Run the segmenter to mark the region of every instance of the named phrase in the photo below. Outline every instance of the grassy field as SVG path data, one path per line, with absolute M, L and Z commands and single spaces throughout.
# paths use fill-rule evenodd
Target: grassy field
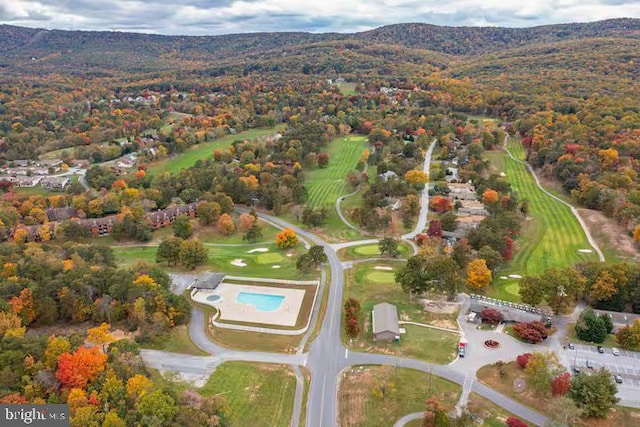
M 209 256 L 209 261 L 198 269 L 201 270 L 205 269 L 229 274 L 254 277 L 300 279 L 314 278 L 313 274 L 303 274 L 297 270 L 295 264 L 296 256 L 304 250 L 303 246 L 285 252 L 277 248 L 275 243 L 265 243 L 262 247 L 266 248 L 271 252 L 258 252 L 248 253 L 257 246 L 206 246 Z M 112 246 L 117 262 L 122 264 L 131 265 L 141 261 L 155 263 L 157 246 Z M 231 264 L 243 262 L 244 266 Z
M 342 249 L 337 253 L 342 260 L 354 260 L 365 259 L 382 256 L 379 250 L 378 244 L 370 244 L 368 245 L 354 246 Z M 411 246 L 404 242 L 400 242 L 398 246 L 400 253 L 399 258 L 405 258 L 413 254 L 413 250 Z
M 512 159 L 502 152 L 493 152 L 488 157 L 497 171 L 506 173 L 506 178 L 521 199 L 526 199 L 529 204 L 529 216 L 524 225 L 522 235 L 516 242 L 516 250 L 513 260 L 505 266 L 494 272 L 493 297 L 513 301 L 519 300 L 517 279 L 509 278 L 510 274 L 525 276 L 539 274 L 551 267 L 571 266 L 578 262 L 597 259 L 596 253 L 578 253 L 579 249 L 591 249 L 584 232 L 569 207 L 550 197 L 538 188 L 533 177 L 523 164 Z M 524 159 L 525 155 L 523 147 L 518 143 L 509 143 L 508 148 L 517 159 Z M 508 278 L 502 280 L 500 276 Z
M 243 238 L 244 232 L 238 231 L 231 235 L 225 235 L 217 231 L 215 227 L 210 226 L 204 227 L 198 224 L 197 220 L 192 220 L 193 230 L 194 235 L 205 244 L 247 244 L 248 242 L 244 241 Z M 262 229 L 263 236 L 260 242 L 252 243 L 250 244 L 254 246 L 260 246 L 261 243 L 269 243 L 275 241 L 275 236 L 280 230 L 273 226 L 263 221 L 259 220 L 259 224 Z
M 354 367 L 346 372 L 340 384 L 338 398 L 340 425 L 344 427 L 386 427 L 391 426 L 401 417 L 410 413 L 424 411 L 426 399 L 433 395 L 449 410 L 453 408 L 459 397 L 461 390 L 458 385 L 435 376 L 419 371 L 402 368 L 395 369 L 391 368 L 389 382 L 395 386 L 395 391 L 383 398 L 373 394 L 372 390 L 376 387 L 375 377 L 385 368 L 380 366 L 366 366 L 362 367 Z
M 144 348 L 147 348 L 177 353 L 181 353 L 200 356 L 208 355 L 208 353 L 197 347 L 190 339 L 187 325 L 180 325 L 173 328 L 166 334 L 160 337 L 156 341 L 140 345 Z
M 233 134 L 211 141 L 199 144 L 192 147 L 187 151 L 157 162 L 150 163 L 146 174 L 156 175 L 165 172 L 174 173 L 178 172 L 195 164 L 197 160 L 205 159 L 213 155 L 214 150 L 228 147 L 233 142 L 237 140 L 250 140 L 264 136 L 273 134 L 277 132 L 277 127 L 271 127 L 267 128 L 257 128 Z
M 335 209 L 335 203 L 338 198 L 348 193 L 346 178 L 348 172 L 354 170 L 367 145 L 366 137 L 362 136 L 335 137 L 326 148 L 330 158 L 329 166 L 325 168 L 316 168 L 306 173 L 306 185 L 308 193 L 307 205 L 315 208 L 324 207 L 329 213 L 329 217 L 325 226 L 326 233 L 333 237 L 351 239 L 360 237 L 360 233 L 347 227 L 339 218 Z
M 398 262 L 371 262 L 357 265 L 353 268 L 346 271 L 345 292 L 344 299 L 352 297 L 358 299 L 361 305 L 361 334 L 357 339 L 348 340 L 342 327 L 343 341 L 349 347 L 360 351 L 377 352 L 396 354 L 442 364 L 450 362 L 454 358 L 459 336 L 455 333 L 435 329 L 409 325 L 404 325 L 406 333 L 401 336 L 400 342 L 392 343 L 373 342 L 371 334 L 371 312 L 374 305 L 383 302 L 387 302 L 397 306 L 400 318 L 408 319 L 415 322 L 443 326 L 456 329 L 455 321 L 456 313 L 448 314 L 437 314 L 426 311 L 420 305 L 409 302 L 408 297 L 401 288 L 394 280 L 394 271 L 402 264 Z M 394 270 L 376 270 L 375 266 L 391 268 Z
M 343 83 L 338 83 L 336 84 L 340 89 L 344 96 L 350 96 L 356 94 L 355 88 L 357 84 L 353 82 L 341 82 Z
M 288 427 L 291 420 L 296 382 L 295 377 L 290 367 L 284 365 L 256 364 L 241 362 L 226 362 L 219 366 L 211 376 L 206 384 L 199 391 L 203 396 L 216 395 L 223 395 L 227 401 L 230 426 L 275 427 Z

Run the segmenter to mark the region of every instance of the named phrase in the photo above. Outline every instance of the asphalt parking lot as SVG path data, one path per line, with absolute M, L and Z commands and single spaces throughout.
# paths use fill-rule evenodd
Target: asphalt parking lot
M 624 406 L 640 407 L 640 353 L 619 349 L 621 355 L 617 356 L 613 355 L 610 348 L 604 348 L 604 353 L 599 353 L 596 346 L 591 346 L 575 344 L 575 349 L 564 348 L 560 354 L 563 365 L 573 374 L 573 367 L 576 366 L 583 372 L 587 373 L 602 368 L 619 375 L 623 378 L 623 383 L 618 385 L 618 396 Z M 587 361 L 590 361 L 593 368 L 586 368 Z

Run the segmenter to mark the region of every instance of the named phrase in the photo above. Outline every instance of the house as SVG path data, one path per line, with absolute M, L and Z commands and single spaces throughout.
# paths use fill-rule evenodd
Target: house
M 45 211 L 50 222 L 62 222 L 69 219 L 74 218 L 85 218 L 85 213 L 77 209 L 70 207 L 66 207 L 62 208 L 50 208 Z
M 470 215 L 468 216 L 458 217 L 456 220 L 457 226 L 457 230 L 464 230 L 464 231 L 472 229 L 477 228 L 481 222 L 486 218 L 480 215 Z
M 95 218 L 78 220 L 77 223 L 85 227 L 90 229 L 93 236 L 96 237 L 102 236 L 106 236 L 110 234 L 115 223 L 117 219 L 117 215 L 111 215 L 111 216 L 100 218 Z
M 487 211 L 482 203 L 476 200 L 459 200 L 460 206 L 457 210 L 457 213 L 461 216 L 468 216 L 472 215 L 481 216 L 487 216 L 488 212 Z
M 115 166 L 120 169 L 127 169 L 131 168 L 135 165 L 135 161 L 131 159 L 127 158 L 122 158 L 117 161 L 116 160 Z
M 197 202 L 195 202 L 185 205 L 172 207 L 154 212 L 146 214 L 146 220 L 154 230 L 157 229 L 169 226 L 175 219 L 178 215 L 187 215 L 193 219 L 196 215 Z
M 392 179 L 398 178 L 398 175 L 394 172 L 390 170 L 389 170 L 382 174 L 379 174 L 379 177 L 385 181 L 389 181 L 387 180 Z
M 387 303 L 382 303 L 374 305 L 372 313 L 372 321 L 373 341 L 390 341 L 399 340 L 400 332 L 397 309 L 394 305 Z
M 387 206 L 391 206 L 392 211 L 396 211 L 400 209 L 402 203 L 399 199 L 391 197 L 387 197 L 383 200 L 386 202 Z
M 20 187 L 34 187 L 40 183 L 43 178 L 40 176 L 17 176 L 9 178 L 9 181 L 13 182 L 15 186 Z
M 476 200 L 477 196 L 474 188 L 472 184 L 468 183 L 449 183 L 448 186 L 450 190 L 449 196 L 453 199 L 464 200 Z
M 70 178 L 64 177 L 60 177 L 50 176 L 48 177 L 42 178 L 40 184 L 43 188 L 48 189 L 54 191 L 63 191 L 70 182 Z
M 30 163 L 29 160 L 26 160 L 22 159 L 20 160 L 14 160 L 10 162 L 14 167 L 26 168 L 29 164 Z
M 458 168 L 448 167 L 445 172 L 445 178 L 447 182 L 452 182 L 456 181 L 457 182 L 459 178 L 458 173 Z
M 64 162 L 60 159 L 43 159 L 36 161 L 36 165 L 37 165 L 44 168 L 59 168 L 63 163 Z

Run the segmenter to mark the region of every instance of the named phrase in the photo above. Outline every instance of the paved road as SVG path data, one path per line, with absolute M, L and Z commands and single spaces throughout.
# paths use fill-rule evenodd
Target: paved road
M 423 230 L 427 227 L 428 219 L 427 220 L 429 205 L 429 185 L 427 184 L 423 190 L 421 196 L 421 207 L 417 223 L 414 230 L 402 236 L 404 240 L 411 240 L 417 235 L 423 232 Z M 433 139 L 425 155 L 423 166 L 423 170 L 429 177 L 431 159 L 433 151 L 437 142 L 437 139 Z
M 522 350 L 516 340 L 508 340 L 503 349 L 497 352 L 470 348 L 473 358 L 460 359 L 447 366 L 435 365 L 417 360 L 381 354 L 363 353 L 347 350 L 342 344 L 340 337 L 344 268 L 336 253 L 335 246 L 300 228 L 270 215 L 258 214 L 262 219 L 278 227 L 290 227 L 307 242 L 324 247 L 330 269 L 330 286 L 328 302 L 322 326 L 308 353 L 303 353 L 303 344 L 296 354 L 289 354 L 243 351 L 225 348 L 212 342 L 205 331 L 206 321 L 204 313 L 197 308 L 193 309 L 189 332 L 193 342 L 212 356 L 194 356 L 149 350 L 143 350 L 143 358 L 148 365 L 161 370 L 177 371 L 191 381 L 204 381 L 221 362 L 236 360 L 255 362 L 286 364 L 293 366 L 297 376 L 297 386 L 291 425 L 295 425 L 300 416 L 303 383 L 295 367 L 302 365 L 311 371 L 312 379 L 308 397 L 306 425 L 310 427 L 332 427 L 338 424 L 337 400 L 338 382 L 342 371 L 354 365 L 385 364 L 431 373 L 462 385 L 467 385 L 465 392 L 473 391 L 535 425 L 544 425 L 547 418 L 475 381 L 468 381 L 468 374 L 473 372 L 481 365 L 494 362 L 504 355 L 510 358 Z M 188 275 L 174 275 L 179 289 L 183 289 L 193 278 Z M 318 320 L 319 311 L 316 311 L 304 340 L 308 340 Z M 496 332 L 465 330 L 469 334 L 494 334 Z M 463 309 L 469 301 L 463 297 Z M 323 276 L 322 283 L 327 281 Z

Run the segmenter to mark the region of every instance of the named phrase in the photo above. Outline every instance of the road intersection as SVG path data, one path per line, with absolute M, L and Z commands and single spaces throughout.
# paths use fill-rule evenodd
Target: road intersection
M 321 323 L 319 332 L 313 341 L 308 352 L 304 353 L 305 345 L 311 337 L 319 319 L 321 305 L 317 303 L 310 327 L 304 336 L 296 354 L 271 353 L 233 350 L 216 345 L 208 337 L 205 329 L 207 320 L 203 312 L 197 308 L 193 308 L 189 331 L 192 341 L 212 356 L 191 356 L 152 350 L 143 350 L 142 355 L 147 365 L 162 371 L 174 371 L 193 381 L 204 381 L 218 365 L 226 361 L 241 361 L 286 364 L 294 367 L 298 383 L 291 426 L 298 426 L 302 404 L 302 376 L 298 366 L 304 366 L 311 374 L 311 383 L 307 402 L 306 427 L 332 427 L 338 425 L 337 403 L 339 382 L 344 370 L 357 365 L 390 365 L 418 370 L 436 375 L 464 386 L 463 400 L 471 392 L 477 393 L 534 425 L 544 425 L 548 421 L 546 417 L 487 387 L 475 380 L 475 372 L 481 366 L 501 359 L 509 360 L 528 346 L 511 339 L 505 340 L 510 343 L 496 352 L 479 347 L 470 349 L 470 357 L 458 359 L 449 365 L 436 365 L 417 360 L 389 355 L 357 352 L 345 348 L 341 340 L 341 322 L 345 264 L 338 257 L 337 250 L 344 247 L 359 245 L 371 241 L 350 242 L 346 244 L 331 244 L 317 236 L 279 218 L 259 213 L 261 219 L 279 228 L 292 228 L 307 244 L 319 245 L 324 248 L 330 273 L 329 278 L 322 276 L 321 287 L 330 286 L 325 316 Z M 412 238 L 426 227 L 428 206 L 428 187 L 424 187 L 421 210 L 416 230 L 402 237 Z M 424 169 L 428 174 L 431 154 L 435 145 L 435 140 L 426 152 Z M 491 334 L 496 332 L 486 331 L 476 331 L 460 322 L 466 334 Z M 179 292 L 189 280 L 176 274 L 175 281 Z M 468 300 L 462 295 L 461 317 L 466 311 Z M 243 213 L 248 209 L 236 208 Z M 322 296 L 322 289 L 317 293 Z

